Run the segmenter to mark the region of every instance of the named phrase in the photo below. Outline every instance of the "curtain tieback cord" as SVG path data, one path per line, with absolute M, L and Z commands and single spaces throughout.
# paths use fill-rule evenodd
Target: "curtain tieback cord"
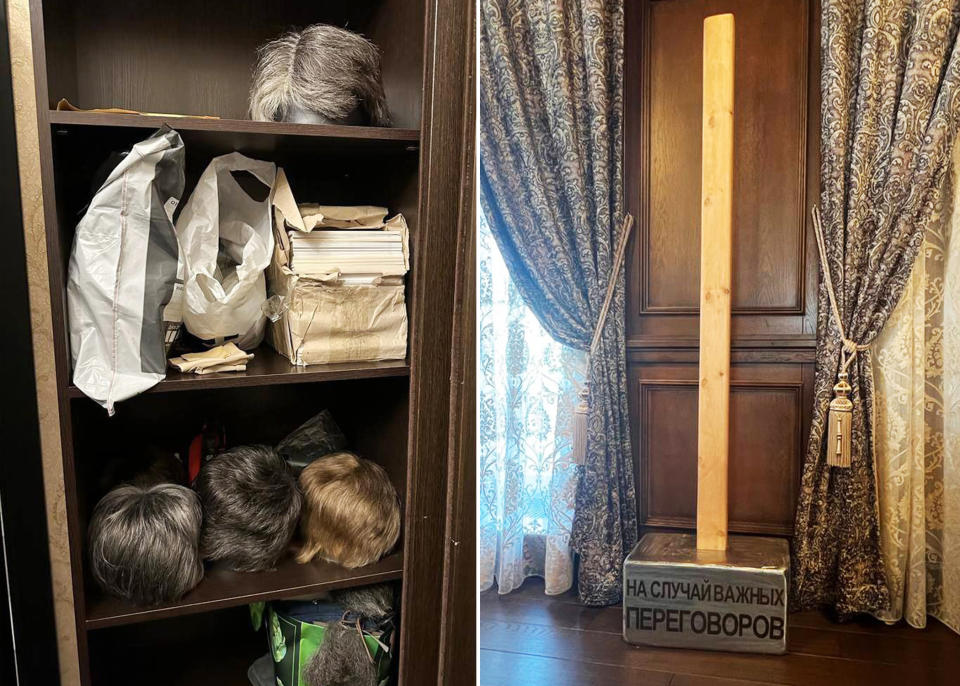
M 833 316 L 841 337 L 840 368 L 837 377 L 837 382 L 833 389 L 835 394 L 829 405 L 829 411 L 827 437 L 827 465 L 835 467 L 850 468 L 852 459 L 852 422 L 853 402 L 848 396 L 852 389 L 848 382 L 849 376 L 847 370 L 859 351 L 866 350 L 870 346 L 859 344 L 847 337 L 845 333 L 828 263 L 819 208 L 815 206 L 812 210 L 812 216 L 824 279 Z M 841 270 L 841 287 L 843 275 Z
M 598 346 L 609 310 L 619 274 L 623 264 L 627 242 L 633 226 L 633 215 L 627 214 L 624 219 L 609 276 L 604 300 L 600 311 L 587 357 L 586 373 L 589 380 L 590 368 L 590 360 Z M 588 379 L 583 385 L 579 393 L 579 401 L 574 411 L 572 445 L 572 459 L 575 464 L 582 465 L 586 457 L 587 431 L 587 422 L 589 411 L 590 387 Z

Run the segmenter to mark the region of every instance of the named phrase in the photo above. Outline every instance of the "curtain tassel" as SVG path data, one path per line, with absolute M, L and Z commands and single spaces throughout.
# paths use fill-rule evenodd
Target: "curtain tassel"
M 812 218 L 820 256 L 821 268 L 834 320 L 841 339 L 840 358 L 840 366 L 837 383 L 833 389 L 835 395 L 829 406 L 826 459 L 828 467 L 850 468 L 852 461 L 852 422 L 853 402 L 848 396 L 852 389 L 848 381 L 847 369 L 859 351 L 867 350 L 870 346 L 857 343 L 846 336 L 843 325 L 843 321 L 833 285 L 828 261 L 819 208 L 813 207 Z M 841 265 L 841 285 L 843 282 L 843 274 Z
M 851 467 L 851 454 L 852 416 L 853 404 L 848 395 L 852 389 L 847 381 L 848 375 L 845 371 L 841 371 L 838 376 L 838 382 L 833 388 L 835 395 L 829 406 L 827 453 L 827 464 L 834 467 L 847 468 Z
M 585 383 L 578 395 L 579 401 L 574 410 L 572 433 L 572 458 L 575 465 L 583 465 L 586 457 L 589 405 L 589 384 Z

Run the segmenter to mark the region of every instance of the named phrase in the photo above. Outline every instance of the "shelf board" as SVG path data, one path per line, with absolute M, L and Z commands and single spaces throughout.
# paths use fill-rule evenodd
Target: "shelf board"
M 301 367 L 293 365 L 285 358 L 265 344 L 253 351 L 255 357 L 249 361 L 245 372 L 229 372 L 200 375 L 179 372 L 168 368 L 166 378 L 145 393 L 155 393 L 226 388 L 269 386 L 280 384 L 305 383 L 373 378 L 410 376 L 409 364 L 404 360 L 391 360 L 372 362 L 353 362 L 316 365 Z M 72 384 L 67 387 L 67 396 L 73 398 L 85 398 L 82 391 Z
M 49 110 L 48 117 L 50 124 L 111 127 L 158 128 L 164 124 L 181 131 L 206 131 L 249 134 L 285 135 L 315 137 L 344 140 L 389 141 L 407 143 L 418 143 L 420 136 L 419 130 L 401 128 L 307 124 L 227 119 L 216 119 L 186 116 L 145 115 L 116 113 Z
M 151 608 L 138 607 L 124 600 L 104 595 L 88 595 L 85 626 L 89 630 L 142 622 L 244 605 L 254 602 L 317 595 L 325 591 L 400 579 L 402 575 L 403 551 L 397 551 L 377 562 L 357 569 L 348 569 L 332 563 L 317 561 L 303 565 L 296 563 L 292 557 L 285 557 L 274 571 L 246 573 L 235 572 L 216 566 L 207 570 L 204 578 L 196 588 L 179 601 Z
M 420 130 L 382 127 L 323 125 L 192 117 L 63 111 L 52 110 L 47 113 L 55 143 L 61 136 L 72 136 L 110 150 L 128 147 L 165 123 L 180 133 L 191 157 L 202 159 L 235 151 L 251 156 L 269 159 L 280 158 L 289 162 L 298 158 L 314 166 L 321 157 L 335 170 L 349 165 L 345 162 L 396 160 L 418 155 Z

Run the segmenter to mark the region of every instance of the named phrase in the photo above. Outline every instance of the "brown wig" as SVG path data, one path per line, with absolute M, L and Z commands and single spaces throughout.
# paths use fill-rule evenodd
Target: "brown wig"
M 209 560 L 222 560 L 234 571 L 260 571 L 274 568 L 294 534 L 301 509 L 301 496 L 294 478 L 283 459 L 271 448 L 264 446 L 239 446 L 219 455 L 202 466 L 194 486 L 202 501 L 204 518 L 200 546 L 203 557 Z
M 378 465 L 348 452 L 337 452 L 313 461 L 301 473 L 299 481 L 304 498 L 301 525 L 303 544 L 297 558 L 299 563 L 306 563 L 317 557 L 351 568 L 359 567 L 377 561 L 391 549 L 397 541 L 400 529 L 400 508 L 397 494 L 384 469 Z

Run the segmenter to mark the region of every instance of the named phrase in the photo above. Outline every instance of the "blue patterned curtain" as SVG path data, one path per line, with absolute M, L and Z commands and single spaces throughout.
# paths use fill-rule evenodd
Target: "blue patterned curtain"
M 584 378 L 584 354 L 555 341 L 545 332 L 516 290 L 482 213 L 478 222 L 479 295 L 478 300 L 478 361 L 479 429 L 478 473 L 480 488 L 478 504 L 479 535 L 478 552 L 479 585 L 485 591 L 495 582 L 501 595 L 518 588 L 528 576 L 544 577 L 546 594 L 567 592 L 573 581 L 570 540 L 578 471 L 571 459 L 572 420 L 577 391 Z
M 622 220 L 623 0 L 484 0 L 480 3 L 479 58 L 479 182 L 482 208 L 519 294 L 554 340 L 584 352 L 589 348 L 607 288 Z M 613 274 L 616 286 L 610 312 L 588 371 L 590 392 L 586 456 L 577 492 L 572 537 L 572 548 L 579 554 L 578 589 L 581 601 L 591 605 L 613 604 L 620 600 L 622 563 L 637 537 L 637 516 L 627 408 L 624 319 L 624 273 Z

